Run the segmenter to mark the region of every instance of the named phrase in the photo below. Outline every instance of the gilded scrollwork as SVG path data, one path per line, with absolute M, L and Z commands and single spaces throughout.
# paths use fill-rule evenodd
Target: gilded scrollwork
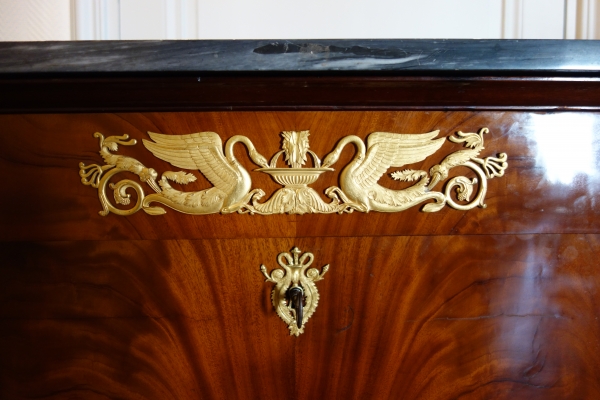
M 150 140 L 143 139 L 144 146 L 157 157 L 176 167 L 188 170 L 198 170 L 213 184 L 210 188 L 191 192 L 175 189 L 170 182 L 186 185 L 198 179 L 193 173 L 184 171 L 164 171 L 159 181 L 157 172 L 131 157 L 115 154 L 119 145 L 132 146 L 137 143 L 126 135 L 104 137 L 100 132 L 93 135 L 100 140 L 100 154 L 105 161 L 105 165 L 79 163 L 81 183 L 97 188 L 102 208 L 100 214 L 104 216 L 111 212 L 120 215 L 129 215 L 141 210 L 153 216 L 167 212 L 160 204 L 186 214 L 237 213 L 261 214 L 350 213 L 354 211 L 399 212 L 427 201 L 421 209 L 425 212 L 437 212 L 446 205 L 461 210 L 484 206 L 488 179 L 503 176 L 508 165 L 506 153 L 480 159 L 480 154 L 484 147 L 484 135 L 489 132 L 486 127 L 475 133 L 457 132 L 456 136 L 450 136 L 448 141 L 464 145 L 463 149 L 452 152 L 427 171 L 410 169 L 397 170 L 390 173 L 390 177 L 395 180 L 414 183 L 405 189 L 393 190 L 380 185 L 379 181 L 390 168 L 398 168 L 423 161 L 437 152 L 447 140 L 438 137 L 439 131 L 417 134 L 403 134 L 383 132 L 370 133 L 366 143 L 357 136 L 345 136 L 322 161 L 309 147 L 309 131 L 283 131 L 282 149 L 273 156 L 270 162 L 258 152 L 253 143 L 245 136 L 232 136 L 223 147 L 220 136 L 213 132 L 203 132 L 186 135 L 167 135 L 149 132 Z M 282 187 L 262 203 L 265 193 L 261 188 L 253 188 L 250 174 L 233 155 L 233 148 L 236 143 L 244 144 L 252 161 L 260 167 L 256 171 L 268 174 Z M 342 168 L 339 178 L 339 186 L 329 187 L 325 192 L 329 203 L 310 186 L 324 173 L 334 172 L 332 166 L 338 161 L 343 150 L 350 143 L 356 148 L 354 158 Z M 441 192 L 433 189 L 448 178 L 450 170 L 460 166 L 471 169 L 477 177 L 471 179 L 461 175 L 450 178 Z M 152 189 L 153 193 L 146 195 L 141 184 L 130 179 L 124 179 L 116 183 L 108 183 L 113 176 L 121 172 L 131 172 Z M 114 202 L 130 208 L 118 208 L 110 202 L 106 194 L 107 187 L 113 190 Z M 131 198 L 128 189 L 135 191 L 137 199 L 134 205 L 130 206 Z M 277 163 L 282 154 L 289 167 L 278 167 Z M 311 155 L 313 167 L 304 167 Z
M 103 209 L 98 213 L 104 217 L 110 212 L 120 215 L 130 215 L 142 209 L 142 201 L 144 197 L 144 190 L 140 184 L 129 179 L 122 180 L 115 184 L 108 184 L 111 177 L 119 172 L 130 172 L 138 175 L 140 181 L 147 183 L 154 191 L 161 192 L 156 183 L 157 172 L 153 169 L 145 167 L 142 163 L 133 158 L 111 153 L 118 150 L 118 145 L 131 146 L 137 144 L 135 139 L 130 140 L 128 135 L 106 137 L 97 131 L 93 136 L 99 139 L 100 153 L 106 164 L 101 166 L 96 164 L 88 165 L 79 163 L 81 182 L 85 185 L 89 185 L 98 189 L 99 198 Z M 106 184 L 113 190 L 113 195 L 116 202 L 126 206 L 130 204 L 130 196 L 126 191 L 130 188 L 137 193 L 137 200 L 134 206 L 125 210 L 113 206 L 106 196 Z M 153 209 L 145 211 L 152 213 Z M 159 215 L 162 212 L 154 212 Z

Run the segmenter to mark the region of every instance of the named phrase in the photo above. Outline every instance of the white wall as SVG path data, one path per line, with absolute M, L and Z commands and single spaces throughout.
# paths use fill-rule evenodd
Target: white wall
M 10 40 L 15 41 L 63 40 L 71 40 L 71 16 L 70 11 L 71 5 L 70 0 L 0 0 L 0 41 Z
M 236 39 L 359 38 L 465 38 L 600 39 L 600 0 L 0 0 L 0 41 L 14 40 L 173 39 Z
M 500 38 L 502 26 L 502 0 L 440 0 L 396 1 L 378 0 L 360 1 L 338 0 L 304 0 L 299 2 L 287 0 L 259 0 L 255 1 L 235 0 L 223 0 L 216 2 L 204 1 L 198 15 L 198 37 L 212 39 L 232 39 L 240 37 L 259 38 L 400 38 Z M 133 0 L 121 0 L 127 2 Z

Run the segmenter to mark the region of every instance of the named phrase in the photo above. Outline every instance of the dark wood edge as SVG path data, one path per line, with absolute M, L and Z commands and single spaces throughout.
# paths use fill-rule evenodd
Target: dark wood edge
M 122 107 L 112 109 L 107 107 L 101 110 L 81 108 L 72 108 L 67 111 L 59 108 L 54 109 L 50 108 L 42 110 L 20 109 L 0 110 L 0 115 L 19 114 L 76 114 L 121 113 L 166 112 L 282 112 L 305 111 L 426 111 L 447 111 L 456 112 L 460 111 L 497 112 L 599 112 L 600 106 L 593 107 L 563 106 L 526 106 L 510 107 L 506 106 L 490 107 L 473 106 L 469 107 L 461 106 L 412 106 L 384 107 L 350 106 L 346 107 L 334 106 L 299 106 L 277 107 L 245 106 L 239 107 L 229 106 L 227 107 L 181 107 L 171 108 L 165 107 L 158 109 L 138 108 L 134 107 L 126 108 Z
M 428 76 L 411 77 L 361 76 L 312 76 L 209 76 L 205 77 L 187 76 L 165 77 L 93 77 L 0 79 L 0 113 L 50 113 L 154 111 L 264 110 L 465 110 L 597 110 L 600 106 L 600 77 L 450 77 Z

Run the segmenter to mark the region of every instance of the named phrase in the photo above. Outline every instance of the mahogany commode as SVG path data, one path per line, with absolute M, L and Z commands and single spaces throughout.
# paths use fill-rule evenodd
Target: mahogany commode
M 241 41 L 0 43 L 0 169 L 3 173 L 0 308 L 0 398 L 312 399 L 323 398 L 378 399 L 594 399 L 600 397 L 600 280 L 597 258 L 600 248 L 600 87 L 597 42 L 569 41 Z M 213 187 L 229 193 L 201 168 L 181 167 L 169 151 L 189 151 L 173 135 L 192 135 L 211 149 L 207 159 L 239 164 L 251 177 L 251 190 L 261 189 L 266 195 L 223 214 L 224 203 L 206 215 L 189 215 L 158 201 L 149 205 L 167 211 L 153 216 L 142 209 L 130 215 L 98 215 L 103 209 L 97 189 L 82 183 L 81 164 L 125 170 L 110 178 L 110 184 L 126 178 L 141 185 L 145 196 L 163 193 L 162 173 L 181 170 L 188 174 L 164 179 L 177 192 L 197 192 Z M 277 254 L 296 248 L 314 254 L 313 268 L 331 267 L 318 284 L 318 305 L 298 336 L 278 317 L 270 296 L 275 283 L 266 283 L 260 267 L 277 268 Z M 400 212 L 379 212 L 372 202 L 376 185 L 399 192 L 422 182 L 425 194 L 441 192 L 453 177 L 477 178 L 468 201 L 475 199 L 483 179 L 463 163 L 478 158 L 484 175 L 491 162 L 508 165 L 497 175 L 486 179 L 485 208 L 421 210 L 443 198 L 425 199 Z M 420 151 L 411 162 L 388 168 L 377 182 L 362 186 L 372 197 L 350 187 L 359 177 L 341 177 L 341 170 L 357 161 L 375 157 L 377 145 L 392 152 Z M 353 211 L 327 214 L 296 207 L 261 215 L 257 207 L 283 188 L 281 204 L 305 204 L 308 187 L 326 204 L 332 204 L 326 188 L 337 187 Z M 473 149 L 477 134 L 484 138 L 480 152 L 449 169 L 449 175 L 430 188 L 435 169 L 451 154 Z M 272 170 L 322 170 L 314 181 L 274 181 Z M 102 152 L 97 132 L 106 138 L 127 135 L 138 142 Z M 106 160 L 113 153 L 156 172 L 155 179 L 132 167 Z M 226 141 L 238 135 L 246 137 L 266 162 L 238 143 L 227 154 Z M 118 210 L 132 209 L 138 197 L 130 188 L 131 203 L 118 205 L 108 184 L 105 198 Z M 476 135 L 463 144 L 450 141 L 461 133 Z M 359 136 L 343 148 L 337 145 L 351 135 Z M 465 205 L 452 188 L 450 201 Z

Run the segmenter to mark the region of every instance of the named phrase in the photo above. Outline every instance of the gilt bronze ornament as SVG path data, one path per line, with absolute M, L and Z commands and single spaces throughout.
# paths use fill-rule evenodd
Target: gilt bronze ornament
M 362 138 L 353 135 L 342 138 L 323 161 L 309 148 L 308 131 L 284 131 L 282 149 L 269 161 L 259 153 L 249 138 L 239 135 L 231 137 L 223 146 L 220 136 L 213 132 L 202 132 L 185 135 L 170 135 L 148 132 L 150 140 L 144 139 L 143 144 L 152 154 L 176 167 L 188 170 L 198 170 L 214 185 L 207 189 L 189 192 L 179 190 L 171 186 L 170 181 L 185 185 L 198 179 L 190 171 L 165 171 L 159 180 L 156 170 L 145 166 L 134 158 L 117 154 L 118 145 L 131 146 L 137 144 L 126 135 L 105 137 L 97 131 L 94 136 L 99 139 L 100 153 L 106 164 L 79 165 L 81 182 L 97 189 L 102 208 L 100 214 L 104 216 L 111 212 L 120 215 L 129 215 L 140 210 L 152 215 L 159 215 L 167 212 L 160 204 L 186 214 L 239 213 L 267 215 L 271 214 L 346 213 L 357 211 L 399 212 L 425 202 L 422 212 L 435 212 L 441 210 L 446 204 L 455 209 L 464 210 L 485 206 L 488 179 L 503 176 L 508 165 L 506 153 L 481 158 L 480 153 L 484 148 L 484 135 L 489 132 L 486 127 L 475 133 L 457 132 L 456 136 L 449 136 L 449 141 L 463 144 L 464 149 L 452 152 L 427 171 L 408 169 L 391 171 L 391 179 L 415 183 L 405 189 L 393 190 L 380 185 L 379 181 L 388 170 L 420 162 L 437 153 L 446 141 L 444 137 L 438 138 L 439 131 L 419 134 L 407 134 L 375 132 L 368 135 L 366 145 Z M 266 195 L 262 189 L 252 187 L 251 175 L 234 157 L 233 148 L 236 143 L 244 144 L 252 161 L 260 167 L 254 171 L 269 174 L 281 187 L 267 201 L 259 202 Z M 328 203 L 311 186 L 322 174 L 335 171 L 332 167 L 348 143 L 357 147 L 353 159 L 343 167 L 339 177 L 340 187 L 335 186 L 325 189 Z M 442 191 L 433 190 L 438 184 L 448 178 L 450 170 L 459 166 L 469 168 L 477 175 L 473 180 L 461 175 L 450 178 Z M 109 179 L 119 172 L 129 172 L 138 176 L 141 183 L 146 183 L 153 192 L 147 196 L 141 184 L 130 179 L 108 184 Z M 106 193 L 107 186 L 112 189 L 115 202 L 128 207 L 131 201 L 127 189 L 137 192 L 137 202 L 128 209 L 118 208 L 110 202 Z M 289 168 L 277 167 L 278 158 L 283 154 Z M 308 154 L 313 159 L 313 168 L 305 167 Z M 451 195 L 455 189 L 456 201 Z

